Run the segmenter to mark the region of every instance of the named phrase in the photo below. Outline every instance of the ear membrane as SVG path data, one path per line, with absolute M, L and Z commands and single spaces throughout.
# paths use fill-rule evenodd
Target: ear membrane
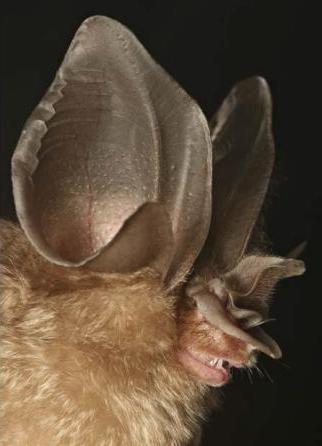
M 13 192 L 18 219 L 27 237 L 37 251 L 50 262 L 68 267 L 82 266 L 122 272 L 132 270 L 135 266 L 146 267 L 153 265 L 161 273 L 167 287 L 172 288 L 182 281 L 191 269 L 207 237 L 211 217 L 212 153 L 208 123 L 199 106 L 151 57 L 132 33 L 124 26 L 110 18 L 96 16 L 85 20 L 78 30 L 49 89 L 26 122 L 12 159 Z M 169 243 L 165 239 L 169 239 L 173 256 L 168 253 Z M 159 209 L 148 204 L 159 203 Z M 126 251 L 125 240 L 129 243 Z M 116 238 L 121 244 L 117 247 Z
M 88 262 L 86 266 L 90 269 L 101 272 L 121 272 L 126 273 L 135 271 L 145 267 L 150 267 L 159 272 L 163 279 L 166 275 L 168 271 L 167 267 L 169 264 L 173 255 L 173 237 L 170 218 L 164 206 L 156 203 L 147 203 L 140 208 L 125 224 L 112 242 L 98 254 L 98 256 Z M 129 254 L 129 245 L 133 251 Z
M 209 272 L 210 276 L 221 274 L 232 270 L 244 256 L 249 239 L 257 219 L 264 200 L 274 161 L 274 147 L 271 126 L 271 120 L 272 106 L 269 88 L 264 79 L 257 77 L 244 80 L 237 84 L 231 91 L 210 123 L 210 128 L 213 150 L 213 213 L 208 238 L 197 264 L 197 271 L 204 274 Z

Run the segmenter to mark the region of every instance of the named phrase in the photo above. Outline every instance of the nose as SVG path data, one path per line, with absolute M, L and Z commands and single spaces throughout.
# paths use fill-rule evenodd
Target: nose
M 260 351 L 273 358 L 279 358 L 281 355 L 281 350 L 273 339 L 264 332 L 261 328 L 257 327 L 251 328 L 245 331 L 245 328 L 239 327 L 234 319 L 230 315 L 225 306 L 215 295 L 207 290 L 203 289 L 196 293 L 193 297 L 201 314 L 203 315 L 210 324 L 227 334 L 243 341 L 250 346 L 250 351 L 255 350 Z M 252 311 L 250 310 L 241 310 L 236 308 L 236 312 L 238 309 L 239 315 L 241 315 L 240 311 Z M 246 322 L 252 319 L 246 318 Z M 257 314 L 256 317 L 258 319 Z

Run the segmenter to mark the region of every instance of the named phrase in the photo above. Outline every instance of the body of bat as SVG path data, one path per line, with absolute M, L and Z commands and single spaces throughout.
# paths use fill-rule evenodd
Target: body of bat
M 1 333 L 2 401 L 4 428 L 0 442 L 4 445 L 34 446 L 65 445 L 115 445 L 184 444 L 197 428 L 198 422 L 204 413 L 206 386 L 197 382 L 184 371 L 176 359 L 174 348 L 176 341 L 175 296 L 164 293 L 157 275 L 147 271 L 124 275 L 87 272 L 80 268 L 71 270 L 46 262 L 36 253 L 19 228 L 10 224 L 2 224 L 1 229 L 3 247 L 8 258 L 2 277 L 4 287 L 2 314 L 4 319 Z
M 279 347 L 259 326 L 267 321 L 269 299 L 277 280 L 304 273 L 302 261 L 273 256 L 250 247 L 255 225 L 264 200 L 273 164 L 274 152 L 271 131 L 271 102 L 267 83 L 257 76 L 239 83 L 232 91 L 209 124 L 196 103 L 152 59 L 130 31 L 112 19 L 98 16 L 87 19 L 78 30 L 50 88 L 25 125 L 12 159 L 12 178 L 15 203 L 19 224 L 4 222 L 0 223 L 1 311 L 1 446 L 183 446 L 198 441 L 202 420 L 217 403 L 216 389 L 229 381 L 231 368 L 253 367 L 258 351 L 277 359 L 281 354 Z

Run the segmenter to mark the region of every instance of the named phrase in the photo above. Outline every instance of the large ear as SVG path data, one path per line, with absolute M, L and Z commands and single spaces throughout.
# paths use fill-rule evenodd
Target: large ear
M 12 160 L 13 186 L 17 214 L 26 235 L 38 251 L 51 262 L 67 266 L 86 265 L 109 271 L 113 262 L 122 271 L 132 270 L 143 263 L 135 258 L 142 252 L 151 252 L 144 247 L 151 242 L 151 234 L 160 234 L 159 239 L 168 242 L 153 244 L 164 251 L 144 260 L 145 266 L 155 263 L 156 258 L 162 259 L 160 268 L 171 286 L 175 285 L 190 269 L 207 236 L 211 213 L 211 187 L 212 171 L 210 134 L 207 123 L 199 107 L 152 59 L 130 31 L 112 19 L 98 16 L 87 19 L 77 32 L 52 85 L 25 125 Z M 124 267 L 124 259 L 117 258 L 118 242 L 122 245 L 118 255 L 124 257 L 126 251 L 122 237 L 123 227 L 126 234 L 124 239 L 128 244 L 128 259 Z M 144 207 L 149 202 L 160 203 L 159 211 L 153 206 Z M 107 248 L 113 245 L 113 254 L 108 255 Z M 138 236 L 139 222 L 143 232 Z M 93 260 L 102 253 L 102 259 Z M 170 256 L 168 249 L 170 243 L 172 247 Z
M 210 126 L 213 149 L 214 176 L 213 185 L 214 190 L 213 199 L 213 216 L 207 241 L 197 264 L 197 269 L 221 273 L 231 270 L 238 262 L 244 253 L 245 249 L 263 202 L 271 173 L 274 159 L 274 150 L 271 129 L 271 101 L 268 86 L 262 78 L 256 77 L 241 82 L 235 86 L 211 121 Z

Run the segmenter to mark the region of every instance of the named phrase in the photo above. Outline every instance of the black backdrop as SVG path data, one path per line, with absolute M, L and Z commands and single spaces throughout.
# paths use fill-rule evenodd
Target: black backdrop
M 246 376 L 236 376 L 233 383 L 225 387 L 222 411 L 213 415 L 205 428 L 203 445 L 306 445 L 322 444 L 318 426 L 322 413 L 319 381 L 322 375 L 321 358 L 320 314 L 318 310 L 322 296 L 318 283 L 322 276 L 321 256 L 322 246 L 319 233 L 322 229 L 322 177 L 319 157 L 322 145 L 318 136 L 321 112 L 317 95 L 316 60 L 320 59 L 318 27 L 314 18 L 319 15 L 312 2 L 280 1 L 195 1 L 119 0 L 71 2 L 26 2 L 20 6 L 8 3 L 2 10 L 2 63 L 0 217 L 15 219 L 10 184 L 10 157 L 24 121 L 43 94 L 50 82 L 75 31 L 83 19 L 94 14 L 108 15 L 119 20 L 134 32 L 156 60 L 197 100 L 209 117 L 235 82 L 250 75 L 259 74 L 266 78 L 271 88 L 274 104 L 273 124 L 276 143 L 277 161 L 275 176 L 278 180 L 271 195 L 271 203 L 266 212 L 267 229 L 276 253 L 284 255 L 292 246 L 305 239 L 309 242 L 303 255 L 308 271 L 304 277 L 287 281 L 278 287 L 271 314 L 279 319 L 270 327 L 270 332 L 278 339 L 285 353 L 282 362 L 272 362 L 263 358 L 264 377 L 253 376 L 252 383 Z

